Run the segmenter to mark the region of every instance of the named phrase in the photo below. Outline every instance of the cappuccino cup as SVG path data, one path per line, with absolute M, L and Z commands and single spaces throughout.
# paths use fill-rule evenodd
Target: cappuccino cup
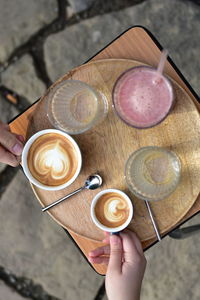
M 133 215 L 133 205 L 129 197 L 123 192 L 119 190 L 115 189 L 107 189 L 98 193 L 93 199 L 91 205 L 91 217 L 96 226 L 105 231 L 112 233 L 120 232 L 128 226 L 132 219 Z
M 45 190 L 59 190 L 64 188 L 70 185 L 76 179 L 80 172 L 82 163 L 82 159 L 80 150 L 77 144 L 73 138 L 66 133 L 59 130 L 53 129 L 47 129 L 38 132 L 31 137 L 26 143 L 22 153 L 22 166 L 25 174 L 30 181 L 32 183 L 38 187 Z

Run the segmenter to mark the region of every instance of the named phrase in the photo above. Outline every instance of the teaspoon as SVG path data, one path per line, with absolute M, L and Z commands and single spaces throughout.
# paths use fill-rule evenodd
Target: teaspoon
M 92 190 L 96 189 L 102 185 L 102 179 L 100 175 L 94 174 L 95 175 L 90 175 L 86 180 L 84 186 L 67 195 L 60 199 L 59 199 L 47 206 L 42 208 L 43 213 L 44 212 L 49 209 L 62 202 L 72 196 L 85 189 L 89 189 Z
M 157 237 L 158 241 L 161 241 L 161 237 L 156 223 L 149 203 L 146 199 L 145 202 L 145 203 L 147 207 L 152 223 Z

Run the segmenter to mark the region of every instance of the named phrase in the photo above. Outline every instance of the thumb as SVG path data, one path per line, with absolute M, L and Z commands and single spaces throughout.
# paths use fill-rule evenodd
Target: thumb
M 12 133 L 6 130 L 2 129 L 1 131 L 0 129 L 0 144 L 5 148 L 11 152 L 16 155 L 21 155 L 23 149 L 23 145 L 19 139 Z
M 113 272 L 114 271 L 116 271 L 121 272 L 122 268 L 122 242 L 120 237 L 116 235 L 111 235 L 110 238 L 110 257 L 108 267 L 109 270 Z

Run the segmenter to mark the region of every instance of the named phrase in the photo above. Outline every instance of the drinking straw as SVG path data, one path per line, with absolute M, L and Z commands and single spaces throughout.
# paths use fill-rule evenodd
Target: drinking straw
M 168 54 L 168 50 L 164 49 L 161 53 L 160 60 L 156 71 L 159 76 L 161 76 L 163 72 L 164 66 L 167 59 Z
M 162 50 L 159 63 L 158 62 L 158 66 L 155 73 L 155 78 L 153 80 L 153 84 L 155 84 L 155 85 L 160 83 L 161 77 L 163 73 L 164 68 L 166 60 L 167 60 L 168 52 L 169 51 L 165 49 L 163 50 Z

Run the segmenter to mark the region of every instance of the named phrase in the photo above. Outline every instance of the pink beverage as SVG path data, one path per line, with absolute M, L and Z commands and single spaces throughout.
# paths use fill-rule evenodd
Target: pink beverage
M 139 67 L 135 67 L 128 70 L 119 77 L 113 89 L 113 101 L 115 109 L 120 118 L 124 121 L 129 125 L 138 128 L 147 128 L 152 127 L 156 125 L 162 121 L 167 116 L 171 109 L 174 101 L 174 95 L 172 86 L 169 80 L 161 74 L 158 73 L 154 68 L 143 66 Z

